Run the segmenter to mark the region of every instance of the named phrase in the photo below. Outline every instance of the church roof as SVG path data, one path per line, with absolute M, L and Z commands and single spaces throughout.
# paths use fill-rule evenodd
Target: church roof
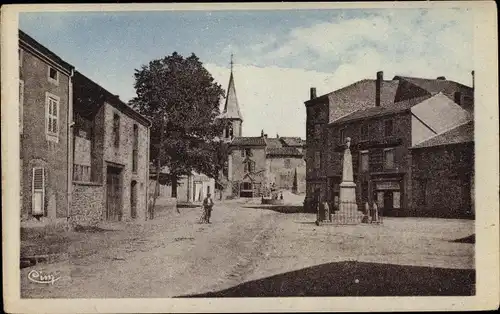
M 233 146 L 266 146 L 266 143 L 264 138 L 259 136 L 260 137 L 235 137 L 232 141 L 230 145 Z
M 236 92 L 233 74 L 231 68 L 231 71 L 228 88 L 225 103 L 224 109 L 222 113 L 218 118 L 234 119 L 238 119 L 242 120 L 242 116 L 240 110 Z

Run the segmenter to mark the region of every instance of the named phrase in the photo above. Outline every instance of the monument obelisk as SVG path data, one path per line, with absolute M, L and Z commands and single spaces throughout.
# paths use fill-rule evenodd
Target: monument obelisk
M 348 137 L 346 140 L 346 147 L 344 151 L 342 177 L 342 181 L 340 185 L 339 210 L 334 213 L 333 221 L 346 224 L 357 224 L 361 222 L 363 214 L 358 208 L 356 201 L 356 185 L 353 178 L 353 171 L 352 156 L 350 150 L 351 139 Z

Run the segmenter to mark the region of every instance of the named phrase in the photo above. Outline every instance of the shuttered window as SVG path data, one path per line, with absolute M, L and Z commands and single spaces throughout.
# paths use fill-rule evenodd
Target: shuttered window
M 45 173 L 44 168 L 38 167 L 34 167 L 32 174 L 32 215 L 39 216 L 44 214 L 45 186 Z
M 48 140 L 53 140 L 57 141 L 59 133 L 59 105 L 60 99 L 59 97 L 49 93 L 46 93 L 46 132 Z

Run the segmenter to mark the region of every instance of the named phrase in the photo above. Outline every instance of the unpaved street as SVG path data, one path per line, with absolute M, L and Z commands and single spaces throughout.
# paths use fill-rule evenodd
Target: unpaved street
M 429 288 L 437 293 L 453 288 L 455 279 L 463 281 L 459 293 L 471 285 L 474 263 L 473 244 L 450 242 L 474 234 L 473 221 L 457 220 L 405 218 L 386 218 L 384 225 L 334 226 L 317 227 L 314 223 L 315 215 L 302 213 L 288 214 L 280 213 L 254 205 L 247 205 L 228 202 L 215 207 L 211 224 L 198 224 L 200 208 L 181 208 L 181 214 L 171 213 L 139 225 L 95 235 L 114 244 L 91 255 L 83 255 L 58 263 L 45 265 L 41 264 L 21 270 L 22 297 L 34 298 L 43 297 L 59 298 L 168 297 L 195 295 L 226 290 L 246 282 L 329 263 L 352 261 L 377 264 L 382 266 L 365 266 L 364 273 L 376 268 L 381 281 L 391 279 L 390 271 L 394 275 L 401 273 L 401 280 L 409 281 L 403 277 L 414 271 L 440 282 Z M 312 270 L 306 272 L 305 281 L 301 287 L 287 288 L 286 283 L 291 287 L 291 279 L 280 279 L 278 288 L 276 283 L 266 284 L 258 283 L 258 294 L 306 295 L 324 274 L 314 274 Z M 28 279 L 28 272 L 38 270 L 57 274 L 62 277 L 53 284 L 32 283 Z M 354 267 L 344 265 L 343 271 L 336 271 L 336 277 L 350 271 L 355 275 L 362 270 L 361 263 Z M 386 270 L 385 264 L 423 266 L 427 269 L 414 268 Z M 435 268 L 450 268 L 440 275 Z M 352 281 L 356 278 L 335 278 L 341 280 Z M 370 291 L 355 290 L 359 295 Z M 329 283 L 325 291 L 329 290 L 333 284 Z

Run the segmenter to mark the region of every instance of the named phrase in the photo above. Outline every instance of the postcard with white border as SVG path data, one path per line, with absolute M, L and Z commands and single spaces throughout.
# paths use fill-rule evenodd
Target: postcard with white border
M 494 1 L 450 2 L 135 4 L 78 4 L 10 5 L 2 7 L 1 52 L 2 80 L 2 174 L 4 311 L 11 313 L 106 313 L 187 312 L 483 310 L 499 308 L 498 118 L 497 21 Z

